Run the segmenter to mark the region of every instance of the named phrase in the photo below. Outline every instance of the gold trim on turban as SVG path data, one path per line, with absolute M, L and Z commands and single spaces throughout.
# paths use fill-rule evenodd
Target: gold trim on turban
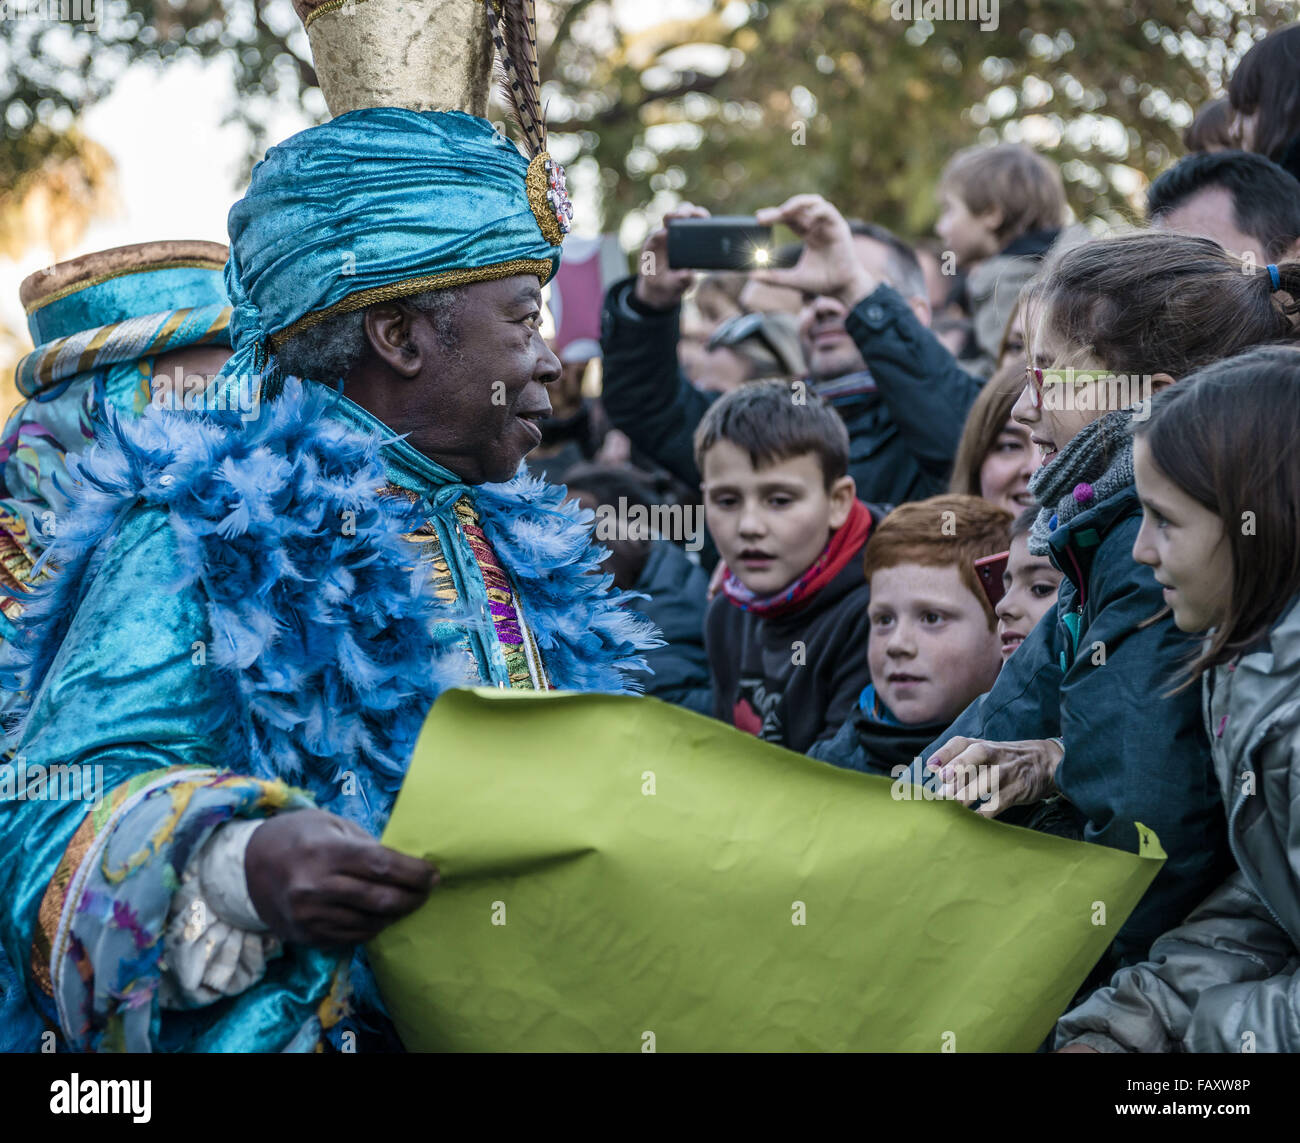
M 326 309 L 308 314 L 285 329 L 270 336 L 271 347 L 277 350 L 294 336 L 337 314 L 352 312 L 380 302 L 393 300 L 436 289 L 453 288 L 462 285 L 526 274 L 536 275 L 544 286 L 552 274 L 552 262 L 547 259 L 516 259 L 507 262 L 476 268 L 452 270 L 366 289 L 350 295 Z

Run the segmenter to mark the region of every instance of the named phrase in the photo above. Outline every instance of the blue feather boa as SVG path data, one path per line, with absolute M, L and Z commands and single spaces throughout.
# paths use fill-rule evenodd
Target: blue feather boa
M 386 821 L 424 718 L 441 690 L 468 684 L 470 667 L 456 628 L 492 622 L 436 599 L 429 568 L 404 536 L 422 523 L 406 499 L 384 495 L 383 440 L 363 436 L 329 416 L 332 391 L 290 378 L 282 394 L 246 426 L 235 412 L 193 417 L 150 410 L 138 420 L 126 421 L 108 406 L 95 447 L 67 463 L 76 485 L 71 509 L 48 553 L 60 573 L 33 591 L 23 615 L 17 657 L 27 696 L 37 693 L 120 519 L 137 506 L 166 506 L 179 549 L 178 566 L 165 590 L 200 589 L 211 629 L 210 664 L 228 675 L 240 702 L 217 730 L 242 744 L 240 771 L 309 789 L 319 804 L 378 834 Z M 559 689 L 623 692 L 641 689 L 625 672 L 646 668 L 642 652 L 661 643 L 652 625 L 596 570 L 607 553 L 591 543 L 591 513 L 564 499 L 564 489 L 533 478 L 522 469 L 509 483 L 477 486 L 473 495 L 485 534 L 511 576 L 553 684 Z M 360 799 L 340 793 L 349 774 L 361 791 Z M 21 740 L 28 711 L 12 740 Z
M 225 674 L 237 701 L 208 732 L 226 744 L 235 771 L 282 780 L 310 791 L 319 805 L 379 834 L 386 822 L 424 719 L 440 691 L 469 682 L 472 664 L 461 644 L 464 626 L 492 622 L 436 599 L 429 566 L 404 536 L 422 523 L 408 499 L 379 494 L 386 482 L 381 438 L 364 436 L 330 416 L 331 391 L 290 378 L 279 398 L 262 406 L 259 419 L 245 424 L 236 412 L 188 416 L 151 409 L 136 421 L 125 420 L 106 404 L 96 446 L 67 462 L 74 483 L 72 506 L 46 556 L 59 572 L 30 595 L 11 654 L 18 668 L 6 686 L 22 685 L 21 721 L 9 740 L 21 741 L 37 693 L 114 533 L 127 514 L 141 506 L 165 506 L 178 546 L 177 568 L 161 590 L 197 589 L 205 600 L 210 630 L 208 665 Z M 521 471 L 511 482 L 473 489 L 483 529 L 514 583 L 553 685 L 565 689 L 617 692 L 640 689 L 625 672 L 646 668 L 641 652 L 660 644 L 653 627 L 597 569 L 606 552 L 591 543 L 591 513 L 563 499 L 563 491 Z M 379 1001 L 360 957 L 354 987 L 366 1008 Z M 0 998 L 18 998 L 0 975 Z

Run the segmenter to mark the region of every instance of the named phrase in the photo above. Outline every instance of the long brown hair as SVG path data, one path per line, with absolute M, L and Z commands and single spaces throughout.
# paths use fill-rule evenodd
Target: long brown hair
M 955 456 L 949 490 L 951 494 L 981 496 L 980 470 L 1010 418 L 1011 410 L 1025 385 L 1025 370 L 1022 362 L 1016 361 L 997 370 L 977 396 L 967 416 Z
M 1212 362 L 1258 345 L 1295 338 L 1294 317 L 1300 309 L 1300 262 L 1277 266 L 1281 291 L 1275 291 L 1268 268 L 1242 262 L 1211 239 L 1161 231 L 1140 231 L 1091 241 L 1052 254 L 1021 297 L 1025 313 L 1039 312 L 1065 344 L 1096 357 L 1108 370 L 1138 376 L 1166 373 L 1177 380 Z
M 1251 149 L 1275 161 L 1281 156 L 1291 140 L 1300 134 L 1300 23 L 1276 30 L 1251 47 L 1239 63 L 1228 84 L 1228 96 L 1234 110 L 1244 115 L 1259 111 Z
M 1133 435 L 1144 440 L 1156 467 L 1181 490 L 1223 520 L 1231 555 L 1233 581 L 1229 606 L 1206 647 L 1191 662 L 1181 691 L 1207 670 L 1227 662 L 1263 637 L 1300 593 L 1300 470 L 1293 452 L 1300 437 L 1300 348 L 1269 346 L 1212 364 L 1154 396 L 1150 420 L 1134 424 Z

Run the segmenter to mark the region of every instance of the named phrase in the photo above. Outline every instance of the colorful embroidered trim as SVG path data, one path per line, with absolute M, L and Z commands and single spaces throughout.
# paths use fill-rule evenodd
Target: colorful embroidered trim
M 468 497 L 462 497 L 452 506 L 457 529 L 464 538 L 483 579 L 494 630 L 505 660 L 510 688 L 515 689 L 552 689 L 543 666 L 540 651 L 522 614 L 517 595 L 504 568 L 483 529 L 477 511 Z M 429 562 L 435 594 L 445 603 L 456 603 L 459 598 L 453 574 L 434 525 L 430 522 L 403 537 L 420 546 L 423 558 Z M 415 501 L 419 498 L 414 492 L 389 484 L 385 492 Z M 474 659 L 467 632 L 463 644 L 466 654 Z
M 33 397 L 59 381 L 85 371 L 185 347 L 218 343 L 225 337 L 233 310 L 230 306 L 210 305 L 144 315 L 52 340 L 39 346 L 20 361 L 15 372 L 15 386 L 24 397 Z
M 492 621 L 506 661 L 510 688 L 515 689 L 549 689 L 543 677 L 539 679 L 537 670 L 540 660 L 517 605 L 517 601 L 506 572 L 482 529 L 478 516 L 468 498 L 462 497 L 454 506 L 455 513 L 484 579 Z

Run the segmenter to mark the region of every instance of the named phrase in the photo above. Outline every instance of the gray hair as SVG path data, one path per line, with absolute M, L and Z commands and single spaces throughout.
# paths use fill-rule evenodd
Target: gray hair
M 363 360 L 368 350 L 364 324 L 368 308 L 336 314 L 296 334 L 276 351 L 277 361 L 282 373 L 332 384 L 348 376 Z M 464 295 L 464 288 L 447 288 L 423 292 L 400 299 L 401 303 L 425 315 L 432 323 L 439 342 L 448 352 L 457 353 L 459 345 L 458 319 Z
M 914 247 L 880 224 L 851 220 L 849 224 L 853 236 L 868 238 L 886 246 L 886 282 L 905 298 L 916 297 L 928 300 L 928 288 L 923 270 Z

